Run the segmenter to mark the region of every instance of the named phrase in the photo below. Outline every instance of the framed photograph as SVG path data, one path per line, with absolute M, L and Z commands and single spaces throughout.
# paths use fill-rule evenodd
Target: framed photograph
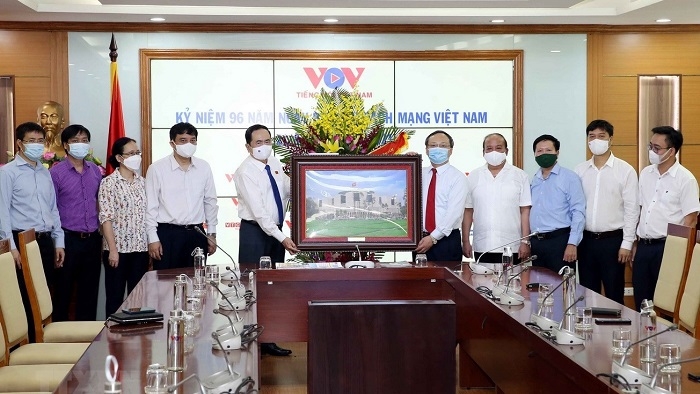
M 300 250 L 311 251 L 346 251 L 359 249 L 367 251 L 402 250 L 414 250 L 421 238 L 422 215 L 421 180 L 421 157 L 416 155 L 358 156 L 350 155 L 321 155 L 293 156 L 291 162 L 292 194 L 292 238 Z

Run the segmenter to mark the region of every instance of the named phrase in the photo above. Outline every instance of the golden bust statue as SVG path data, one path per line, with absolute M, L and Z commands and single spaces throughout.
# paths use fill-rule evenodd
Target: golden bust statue
M 57 156 L 61 157 L 65 156 L 65 151 L 61 142 L 61 136 L 60 134 L 64 127 L 64 109 L 62 105 L 54 101 L 47 101 L 40 106 L 37 110 L 38 121 L 46 133 L 46 138 L 45 145 L 48 151 L 54 152 Z

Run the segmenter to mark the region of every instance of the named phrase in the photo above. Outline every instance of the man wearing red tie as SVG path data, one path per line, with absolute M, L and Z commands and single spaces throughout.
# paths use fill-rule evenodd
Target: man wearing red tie
M 246 145 L 249 155 L 235 172 L 234 179 L 239 201 L 238 212 L 241 222 L 239 241 L 239 263 L 258 263 L 261 256 L 270 256 L 273 264 L 284 261 L 285 250 L 294 253 L 298 252 L 295 243 L 281 231 L 284 221 L 286 204 L 290 196 L 290 179 L 283 171 L 279 161 L 272 155 L 272 137 L 268 127 L 259 124 L 248 127 L 245 133 Z M 292 351 L 278 347 L 275 343 L 261 343 L 261 353 L 276 356 L 288 356 Z
M 463 172 L 450 165 L 449 161 L 454 145 L 454 141 L 450 135 L 443 131 L 439 130 L 429 134 L 425 141 L 426 151 L 432 166 L 423 168 L 422 182 L 423 236 L 414 252 L 418 253 L 426 253 L 429 261 L 461 261 L 462 257 L 461 232 L 460 231 L 468 187 L 467 178 Z

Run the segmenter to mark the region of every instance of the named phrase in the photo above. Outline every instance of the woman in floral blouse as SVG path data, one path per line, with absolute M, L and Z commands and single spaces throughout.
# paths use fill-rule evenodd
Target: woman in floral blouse
M 135 140 L 123 136 L 113 144 L 108 160 L 116 170 L 102 180 L 98 193 L 99 211 L 99 219 L 104 237 L 103 248 L 103 261 L 105 272 L 106 314 L 116 313 L 124 298 L 125 285 L 129 294 L 148 269 L 148 249 L 145 222 L 146 201 L 145 180 L 139 173 L 141 162 L 141 154 Z

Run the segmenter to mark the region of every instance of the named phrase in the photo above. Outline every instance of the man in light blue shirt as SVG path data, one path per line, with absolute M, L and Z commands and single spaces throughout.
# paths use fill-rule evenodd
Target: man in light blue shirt
M 533 143 L 533 149 L 536 161 L 540 167 L 533 179 L 531 185 L 532 207 L 530 215 L 530 229 L 538 234 L 531 239 L 531 253 L 539 258 L 534 261 L 534 265 L 546 267 L 557 272 L 565 265 L 572 267 L 577 258 L 577 245 L 581 242 L 585 221 L 585 197 L 580 178 L 572 171 L 560 166 L 557 162 L 560 146 L 560 142 L 554 137 L 546 134 L 537 138 Z
M 36 237 L 40 250 L 47 283 L 52 286 L 54 268 L 56 264 L 61 265 L 64 257 L 64 236 L 57 207 L 53 183 L 49 172 L 40 161 L 44 148 L 45 131 L 37 123 L 27 122 L 18 126 L 16 130 L 16 144 L 17 154 L 14 160 L 0 168 L 0 238 L 11 238 L 11 252 L 18 268 L 20 264 L 17 241 L 17 233 L 32 228 L 36 230 Z

